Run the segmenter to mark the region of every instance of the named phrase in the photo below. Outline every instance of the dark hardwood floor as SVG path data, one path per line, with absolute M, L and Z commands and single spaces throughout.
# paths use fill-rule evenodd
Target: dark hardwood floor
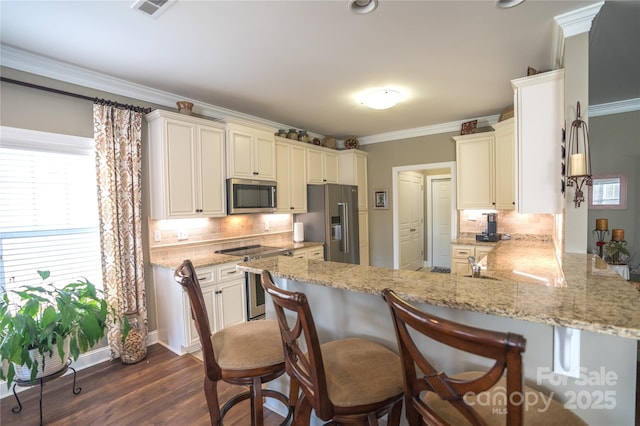
M 43 400 L 43 421 L 45 425 L 210 425 L 209 417 L 203 390 L 203 369 L 201 361 L 190 355 L 179 357 L 160 345 L 149 346 L 147 358 L 138 364 L 124 365 L 118 360 L 100 364 L 78 372 L 77 383 L 83 390 L 77 395 L 72 394 L 72 376 L 68 375 L 45 384 Z M 37 386 L 19 393 L 23 408 L 20 413 L 15 414 L 10 411 L 17 404 L 12 395 L 0 400 L 0 425 L 39 425 L 39 412 L 38 408 L 39 390 Z M 225 420 L 225 426 L 244 426 L 250 424 L 248 400 L 230 411 Z M 222 383 L 219 387 L 221 401 L 225 401 L 240 389 L 235 386 Z M 640 365 L 639 361 L 636 396 L 636 425 L 640 426 Z M 265 422 L 266 426 L 278 425 L 283 419 L 277 414 L 267 411 Z
M 46 425 L 209 425 L 210 421 L 203 389 L 203 367 L 201 362 L 191 355 L 177 356 L 162 346 L 157 344 L 149 347 L 147 358 L 139 363 L 125 366 L 118 360 L 104 363 L 79 371 L 77 375 L 77 385 L 83 389 L 77 396 L 72 393 L 72 375 L 65 376 L 45 384 L 43 398 L 43 421 Z M 18 394 L 23 407 L 20 413 L 14 414 L 10 410 L 17 405 L 13 395 L 0 399 L 0 425 L 39 425 L 39 387 L 35 386 Z M 245 401 L 230 411 L 225 418 L 225 425 L 250 425 L 249 402 Z M 235 386 L 222 383 L 219 387 L 221 401 L 225 401 L 241 389 Z M 265 426 L 277 425 L 283 420 L 281 416 L 268 411 L 265 418 Z

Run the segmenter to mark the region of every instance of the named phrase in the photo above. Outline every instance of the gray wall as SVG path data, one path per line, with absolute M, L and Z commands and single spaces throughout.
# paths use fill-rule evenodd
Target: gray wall
M 631 265 L 640 265 L 640 111 L 589 118 L 589 138 L 592 160 L 592 175 L 621 173 L 627 177 L 627 208 L 623 210 L 600 210 L 590 209 L 588 213 L 588 240 L 590 249 L 594 247 L 595 241 L 590 232 L 595 228 L 595 218 L 607 218 L 611 237 L 611 228 L 623 228 L 630 253 L 635 255 L 631 261 Z
M 451 132 L 442 134 L 431 135 L 394 141 L 360 146 L 361 150 L 368 152 L 368 171 L 369 205 L 373 206 L 373 189 L 388 189 L 390 206 L 395 195 L 392 191 L 392 167 L 437 163 L 455 161 L 455 142 L 451 138 L 459 132 Z M 392 208 L 384 210 L 369 209 L 370 263 L 373 266 L 393 268 L 393 225 Z

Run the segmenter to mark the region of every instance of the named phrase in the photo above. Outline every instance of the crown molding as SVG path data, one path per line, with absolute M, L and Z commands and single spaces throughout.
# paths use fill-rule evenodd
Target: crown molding
M 472 119 L 466 119 L 457 121 L 409 129 L 374 135 L 359 138 L 360 145 L 364 145 L 397 140 L 444 133 L 456 131 L 460 131 L 461 125 Z M 473 118 L 478 120 L 477 128 L 490 126 L 498 121 L 500 115 L 492 115 L 483 117 Z
M 180 95 L 162 91 L 113 77 L 83 68 L 34 54 L 2 44 L 0 44 L 0 65 L 45 77 L 61 81 L 132 98 L 174 109 L 176 108 L 176 99 L 185 100 L 193 103 L 195 113 L 216 119 L 222 119 L 231 117 L 254 122 L 270 127 L 281 128 L 290 126 L 247 114 L 187 98 Z
M 274 122 L 258 117 L 190 99 L 184 98 L 178 95 L 158 90 L 54 60 L 0 44 L 0 65 L 26 72 L 90 88 L 141 100 L 170 108 L 175 108 L 175 99 L 187 100 L 194 103 L 194 112 L 209 117 L 217 119 L 234 118 L 255 122 L 269 127 L 282 128 L 288 128 L 293 126 Z M 470 120 L 466 119 L 457 121 L 367 136 L 359 138 L 359 144 L 364 145 L 443 133 L 458 131 L 463 123 Z M 592 117 L 640 110 L 640 98 L 591 106 L 588 115 Z M 499 115 L 477 117 L 479 127 L 490 126 L 498 121 Z
M 565 39 L 570 37 L 590 31 L 593 19 L 597 15 L 604 4 L 604 1 L 553 17 L 554 18 L 552 49 L 552 62 L 556 69 L 562 67 L 563 61 Z
M 607 103 L 595 105 L 590 105 L 588 111 L 588 117 L 595 117 L 630 112 L 636 111 L 640 111 L 640 98 L 635 98 L 626 100 Z

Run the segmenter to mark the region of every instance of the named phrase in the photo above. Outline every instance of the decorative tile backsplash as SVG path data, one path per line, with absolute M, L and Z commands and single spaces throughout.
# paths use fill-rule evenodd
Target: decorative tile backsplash
M 554 215 L 548 214 L 520 214 L 510 210 L 497 210 L 497 232 L 503 234 L 507 233 L 514 235 L 518 234 L 541 235 L 545 235 L 552 236 L 554 232 L 555 220 Z M 459 233 L 481 233 L 487 229 L 487 218 L 481 211 L 471 210 L 459 210 Z
M 149 220 L 149 244 L 152 257 L 163 256 L 175 250 L 197 253 L 202 250 L 208 251 L 227 248 L 232 246 L 257 244 L 282 246 L 292 242 L 293 222 L 293 216 L 289 214 L 248 214 L 246 215 L 232 215 L 221 218 L 206 218 L 163 220 Z

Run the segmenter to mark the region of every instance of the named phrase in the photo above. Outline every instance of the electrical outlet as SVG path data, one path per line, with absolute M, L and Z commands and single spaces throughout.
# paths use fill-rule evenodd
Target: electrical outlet
M 264 225 L 264 229 L 265 231 L 269 231 L 270 227 L 269 221 L 267 220 L 265 220 Z
M 153 234 L 154 242 L 160 242 L 162 240 L 161 231 L 159 230 L 155 230 Z
M 188 232 L 185 230 L 181 230 L 179 231 L 178 232 L 178 240 L 184 240 L 188 239 Z

